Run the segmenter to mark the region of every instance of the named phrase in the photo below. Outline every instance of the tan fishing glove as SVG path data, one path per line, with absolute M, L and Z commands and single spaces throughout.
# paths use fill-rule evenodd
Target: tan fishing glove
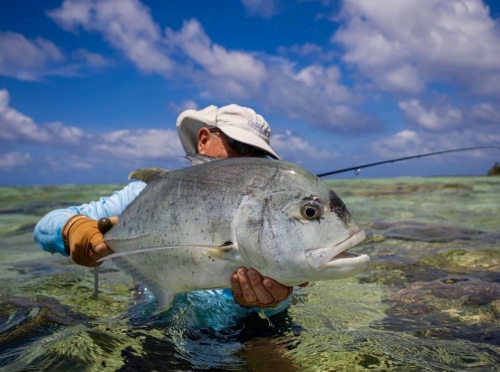
M 83 215 L 79 214 L 72 217 L 64 226 L 62 234 L 65 244 L 69 249 L 70 255 L 73 261 L 78 264 L 89 267 L 94 267 L 102 264 L 95 261 L 102 258 L 103 254 L 96 254 L 95 247 L 104 242 L 103 235 L 98 228 L 98 221 L 89 218 Z

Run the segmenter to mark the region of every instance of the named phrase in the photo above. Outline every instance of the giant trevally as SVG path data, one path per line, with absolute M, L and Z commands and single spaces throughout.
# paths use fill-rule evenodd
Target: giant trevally
M 130 177 L 142 180 L 148 184 L 135 200 L 127 206 L 115 226 L 104 235 L 105 242 L 116 253 L 110 256 L 118 266 L 144 283 L 156 296 L 160 309 L 168 308 L 176 294 L 197 290 L 229 287 L 231 274 L 241 266 L 258 270 L 261 274 L 289 286 L 311 281 L 329 280 L 349 277 L 365 271 L 371 259 L 366 255 L 354 255 L 345 251 L 365 239 L 365 234 L 334 190 L 316 176 L 298 165 L 282 161 L 259 158 L 238 158 L 214 160 L 208 157 L 198 155 L 190 158 L 194 166 L 169 172 L 158 168 L 147 168 L 133 172 Z

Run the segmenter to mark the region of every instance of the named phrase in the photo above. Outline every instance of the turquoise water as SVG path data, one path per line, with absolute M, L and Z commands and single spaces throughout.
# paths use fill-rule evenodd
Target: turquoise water
M 108 263 L 100 268 L 100 298 L 93 299 L 93 271 L 76 265 L 66 258 L 42 252 L 31 239 L 34 225 L 43 214 L 58 207 L 82 203 L 109 194 L 120 185 L 0 188 L 0 369 L 8 371 L 52 371 L 223 370 L 264 371 L 272 370 L 329 371 L 455 371 L 459 370 L 496 371 L 500 362 L 500 179 L 495 177 L 437 178 L 335 180 L 330 182 L 368 234 L 367 240 L 351 251 L 370 254 L 372 262 L 368 271 L 354 278 L 336 281 L 312 283 L 309 287 L 297 290 L 287 312 L 266 320 L 255 313 L 232 327 L 216 331 L 202 326 L 196 321 L 199 310 L 191 305 L 195 294 L 182 297 L 177 306 L 161 316 L 149 316 L 154 302 L 131 279 Z M 217 306 L 207 306 L 206 311 L 225 311 Z

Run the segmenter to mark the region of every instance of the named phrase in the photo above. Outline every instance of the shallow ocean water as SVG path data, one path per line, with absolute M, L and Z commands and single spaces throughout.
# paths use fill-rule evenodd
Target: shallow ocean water
M 367 233 L 367 240 L 350 251 L 368 253 L 372 260 L 369 270 L 354 278 L 336 281 L 311 283 L 308 287 L 296 290 L 288 311 L 268 319 L 253 313 L 235 325 L 218 330 L 205 327 L 198 321 L 205 310 L 224 313 L 225 307 L 209 303 L 203 310 L 192 306 L 196 293 L 181 296 L 174 307 L 165 314 L 153 315 L 154 300 L 129 278 L 110 264 L 101 266 L 99 299 L 93 299 L 93 270 L 77 266 L 65 257 L 48 254 L 37 247 L 32 238 L 33 226 L 44 213 L 59 207 L 78 204 L 109 194 L 121 185 L 30 187 L 0 187 L 0 371 L 148 371 L 152 370 L 335 371 L 460 371 L 497 371 L 500 363 L 500 177 L 448 177 L 443 178 L 373 179 L 339 180 L 329 181 Z

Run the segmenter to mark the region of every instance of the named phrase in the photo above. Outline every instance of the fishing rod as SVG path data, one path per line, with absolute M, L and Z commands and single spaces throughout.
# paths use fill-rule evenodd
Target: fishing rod
M 411 156 L 398 158 L 390 160 L 383 161 L 352 167 L 333 171 L 319 174 L 317 174 L 317 177 L 322 177 L 335 174 L 346 172 L 354 170 L 356 175 L 358 175 L 361 169 L 378 165 L 390 163 L 417 158 L 448 153 L 454 152 L 467 151 L 481 149 L 499 149 L 500 151 L 500 146 L 477 146 L 475 147 L 471 147 L 440 151 Z

